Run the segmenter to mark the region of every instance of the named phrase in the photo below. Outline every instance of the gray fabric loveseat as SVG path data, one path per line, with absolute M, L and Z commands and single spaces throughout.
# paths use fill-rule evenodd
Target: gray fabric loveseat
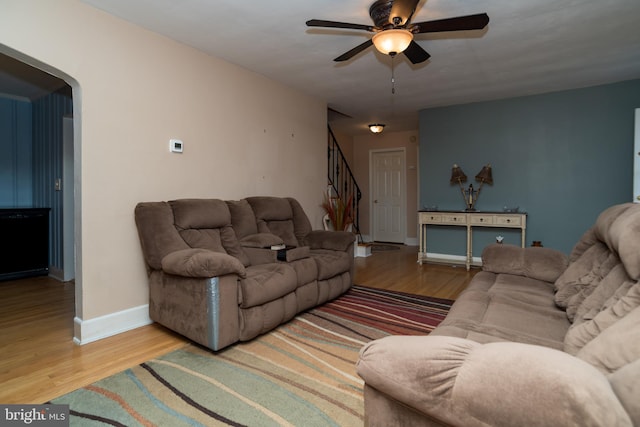
M 351 287 L 353 278 L 353 254 L 355 237 L 352 233 L 314 230 L 299 203 L 293 198 L 264 197 L 251 197 L 238 201 L 226 201 L 214 199 L 185 199 L 166 202 L 140 202 L 135 209 L 135 218 L 149 278 L 149 310 L 151 319 L 213 350 L 218 350 L 236 342 L 249 340 L 293 318 L 296 314 L 341 295 Z M 287 250 L 272 250 L 271 245 L 286 244 Z
M 365 410 L 367 424 L 371 426 L 414 426 L 435 425 L 482 426 L 640 426 L 640 249 L 640 204 L 622 204 L 606 209 L 577 243 L 569 256 L 547 248 L 523 248 L 507 245 L 491 245 L 483 251 L 483 270 L 475 275 L 469 286 L 454 303 L 446 319 L 428 336 L 393 336 L 370 342 L 361 351 L 357 369 L 365 384 Z

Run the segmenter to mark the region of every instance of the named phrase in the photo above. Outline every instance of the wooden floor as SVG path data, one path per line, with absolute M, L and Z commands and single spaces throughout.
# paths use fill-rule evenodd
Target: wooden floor
M 156 324 L 143 327 L 92 343 L 81 346 L 73 344 L 74 286 L 72 282 L 62 283 L 46 277 L 0 282 L 0 403 L 42 403 L 130 367 L 190 344 L 187 340 Z M 451 299 L 455 299 L 466 286 L 476 271 L 467 272 L 465 268 L 429 264 L 417 265 L 417 248 L 400 245 L 399 249 L 376 252 L 365 258 L 356 258 L 355 284 Z

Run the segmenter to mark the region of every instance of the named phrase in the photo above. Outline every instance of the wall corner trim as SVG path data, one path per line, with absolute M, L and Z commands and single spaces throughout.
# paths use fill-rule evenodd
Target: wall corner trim
M 149 306 L 147 304 L 112 313 L 92 319 L 84 320 L 78 317 L 74 317 L 74 335 L 73 342 L 79 345 L 83 345 L 146 325 L 153 323 L 149 315 Z

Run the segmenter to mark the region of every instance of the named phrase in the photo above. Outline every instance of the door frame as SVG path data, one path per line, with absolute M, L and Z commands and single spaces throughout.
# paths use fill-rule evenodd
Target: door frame
M 405 244 L 407 239 L 407 193 L 407 184 L 406 147 L 395 147 L 391 148 L 382 148 L 369 150 L 369 219 L 371 239 L 375 241 L 374 203 L 374 154 L 383 153 L 397 152 L 401 154 L 402 161 L 401 180 L 401 203 L 401 212 L 399 216 L 399 222 L 398 226 L 402 234 L 401 239 L 403 244 Z
M 634 151 L 633 155 L 634 159 L 634 167 L 633 190 L 632 201 L 635 203 L 640 203 L 640 107 L 635 110 L 635 120 Z

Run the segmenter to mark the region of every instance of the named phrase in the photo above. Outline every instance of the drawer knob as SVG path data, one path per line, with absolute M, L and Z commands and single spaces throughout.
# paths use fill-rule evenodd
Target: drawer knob
M 509 223 L 512 221 L 509 219 L 507 219 L 506 222 Z

